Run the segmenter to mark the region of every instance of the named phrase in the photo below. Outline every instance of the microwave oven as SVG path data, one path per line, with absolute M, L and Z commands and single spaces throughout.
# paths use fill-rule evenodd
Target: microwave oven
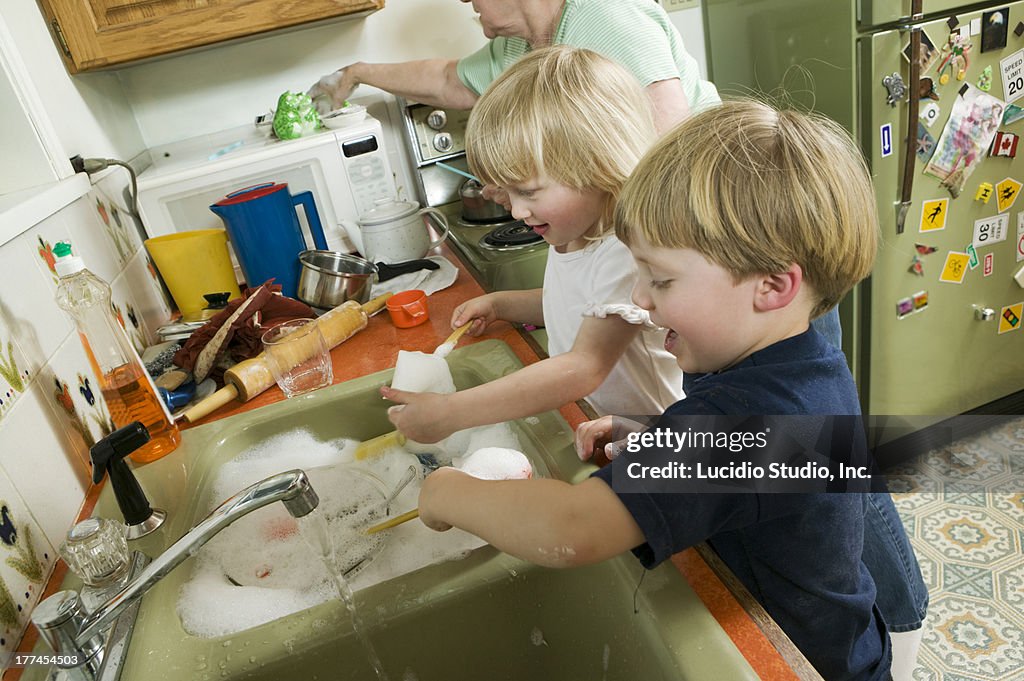
M 323 131 L 294 140 L 279 140 L 269 136 L 269 128 L 249 125 L 151 148 L 152 165 L 138 175 L 139 210 L 148 235 L 152 237 L 184 231 L 224 227 L 223 223 L 208 207 L 231 192 L 265 182 L 288 183 L 290 193 L 312 191 L 329 249 L 344 252 L 355 250 L 341 224 L 342 219 L 352 223 L 361 214 L 372 208 L 378 199 L 396 197 L 395 180 L 389 163 L 382 126 L 378 120 L 368 116 L 362 121 L 342 128 Z M 310 244 L 308 223 L 300 206 L 300 222 Z

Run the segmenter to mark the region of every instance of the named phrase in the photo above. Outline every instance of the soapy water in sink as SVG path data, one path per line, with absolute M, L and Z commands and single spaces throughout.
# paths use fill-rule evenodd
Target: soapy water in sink
M 306 469 L 325 509 L 337 504 L 335 512 L 326 514 L 332 535 L 354 536 L 356 540 L 383 542 L 382 548 L 358 544 L 338 555 L 369 556 L 373 558 L 348 576 L 354 592 L 436 563 L 460 559 L 485 543 L 474 536 L 458 530 L 441 533 L 431 531 L 416 520 L 371 537 L 347 531 L 352 522 L 368 520 L 355 511 L 343 513 L 345 498 L 380 484 L 380 493 L 387 494 L 413 464 L 421 471 L 420 478 L 427 472 L 414 454 L 396 446 L 369 460 L 354 462 L 353 457 L 358 441 L 346 439 L 321 441 L 305 430 L 295 430 L 269 439 L 242 453 L 220 468 L 207 501 L 211 509 L 222 500 L 253 483 L 280 472 L 296 468 Z M 192 573 L 179 594 L 177 608 L 184 630 L 195 637 L 216 637 L 238 632 L 307 609 L 337 597 L 336 588 L 326 569 L 313 559 L 297 533 L 297 525 L 281 504 L 272 504 L 243 517 L 224 530 L 197 553 Z M 447 450 L 457 457 L 484 447 L 522 448 L 508 423 L 468 430 L 459 435 L 465 448 Z M 390 515 L 397 515 L 418 505 L 419 480 L 407 486 L 390 505 Z M 339 482 L 329 472 L 334 468 L 344 471 L 356 468 L 379 478 L 379 483 L 364 476 L 357 482 Z

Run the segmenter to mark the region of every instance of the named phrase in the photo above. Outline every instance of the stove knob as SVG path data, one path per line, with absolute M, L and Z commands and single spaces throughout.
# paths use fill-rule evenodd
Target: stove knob
M 447 113 L 443 110 L 438 109 L 429 113 L 426 119 L 426 122 L 429 127 L 434 130 L 440 130 L 447 124 Z
M 455 144 L 451 134 L 446 132 L 440 132 L 435 135 L 433 139 L 433 145 L 436 150 L 440 152 L 447 152 L 451 150 Z

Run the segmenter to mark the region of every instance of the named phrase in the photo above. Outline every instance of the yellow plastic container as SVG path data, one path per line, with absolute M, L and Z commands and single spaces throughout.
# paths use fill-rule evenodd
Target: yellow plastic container
M 241 296 L 228 251 L 226 229 L 204 229 L 177 233 L 148 239 L 144 243 L 169 289 L 179 309 L 183 315 L 199 312 L 207 305 L 204 294 L 220 292 L 230 292 L 230 300 Z

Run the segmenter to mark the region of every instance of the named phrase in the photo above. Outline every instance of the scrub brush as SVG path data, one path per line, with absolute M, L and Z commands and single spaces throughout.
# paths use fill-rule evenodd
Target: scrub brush
M 451 333 L 447 339 L 434 350 L 433 356 L 444 358 L 453 350 L 460 339 L 468 330 L 472 324 L 472 320 L 464 324 Z

